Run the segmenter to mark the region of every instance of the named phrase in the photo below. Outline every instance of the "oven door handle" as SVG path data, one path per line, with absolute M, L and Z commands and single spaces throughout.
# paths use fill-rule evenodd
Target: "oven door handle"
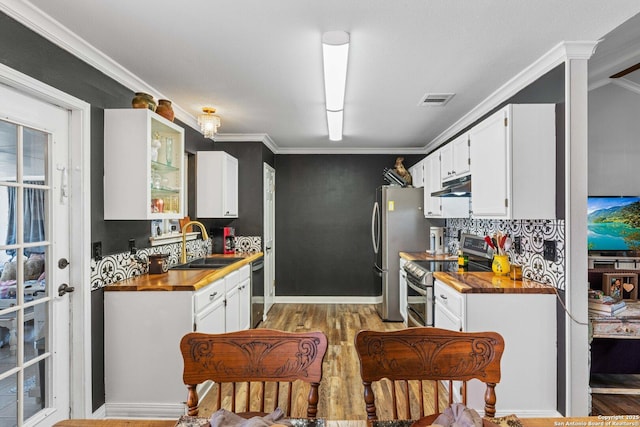
M 417 292 L 422 296 L 428 296 L 427 290 L 421 287 L 417 286 L 412 283 L 408 281 L 407 283 L 410 288 Z

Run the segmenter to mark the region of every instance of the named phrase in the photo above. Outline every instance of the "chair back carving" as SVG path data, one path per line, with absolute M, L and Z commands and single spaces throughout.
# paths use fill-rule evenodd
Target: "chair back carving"
M 425 417 L 425 404 L 423 396 L 423 381 L 432 381 L 434 388 L 434 398 L 433 407 L 437 417 L 440 403 L 438 381 L 447 381 L 449 385 L 448 404 L 453 403 L 453 381 L 463 381 L 462 394 L 463 403 L 466 404 L 466 381 L 476 378 L 487 385 L 484 410 L 486 416 L 493 417 L 495 413 L 496 394 L 495 387 L 500 380 L 500 364 L 505 342 L 500 334 L 493 332 L 480 332 L 476 333 L 452 331 L 430 327 L 419 327 L 385 332 L 363 330 L 356 335 L 355 342 L 356 349 L 360 362 L 367 416 L 368 420 L 378 420 L 372 383 L 386 378 L 390 381 L 393 419 L 399 419 L 398 414 L 399 399 L 403 396 L 402 404 L 406 409 L 405 419 L 412 419 L 411 411 L 409 382 L 414 380 L 417 384 L 419 418 Z M 402 396 L 397 396 L 395 389 L 399 389 Z
M 188 392 L 187 402 L 188 415 L 197 416 L 199 399 L 196 386 L 208 380 L 216 382 L 218 410 L 223 407 L 222 390 L 226 386 L 225 396 L 229 396 L 229 411 L 247 415 L 265 414 L 265 396 L 269 395 L 273 402 L 273 410 L 279 406 L 287 416 L 291 416 L 292 398 L 292 390 L 299 381 L 309 384 L 306 418 L 316 418 L 319 397 L 318 390 L 322 375 L 322 365 L 327 348 L 327 338 L 323 332 L 308 332 L 296 333 L 265 329 L 252 329 L 234 332 L 218 334 L 188 333 L 181 340 L 180 347 L 184 362 L 183 381 L 187 386 Z M 284 391 L 287 395 L 285 408 L 282 403 Z M 244 397 L 244 404 L 241 406 L 240 397 Z

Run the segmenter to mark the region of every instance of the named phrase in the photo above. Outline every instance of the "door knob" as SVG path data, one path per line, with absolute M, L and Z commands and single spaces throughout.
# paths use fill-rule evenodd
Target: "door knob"
M 70 293 L 75 291 L 75 288 L 73 287 L 68 286 L 67 284 L 63 283 L 58 288 L 58 295 L 61 297 L 65 295 L 66 293 Z
M 60 258 L 58 261 L 58 267 L 59 269 L 63 269 L 67 267 L 69 265 L 69 261 L 65 258 Z

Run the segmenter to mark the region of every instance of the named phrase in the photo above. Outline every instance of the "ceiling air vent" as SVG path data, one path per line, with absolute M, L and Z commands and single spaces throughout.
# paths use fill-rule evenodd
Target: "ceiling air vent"
M 436 94 L 425 94 L 421 99 L 418 105 L 421 106 L 429 106 L 440 107 L 445 105 L 455 94 L 451 93 L 440 93 Z

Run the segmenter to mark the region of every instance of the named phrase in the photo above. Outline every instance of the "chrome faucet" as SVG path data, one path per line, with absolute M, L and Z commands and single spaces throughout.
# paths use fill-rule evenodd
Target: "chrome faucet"
M 186 239 L 186 234 L 188 229 L 190 225 L 196 225 L 200 228 L 202 236 L 203 242 L 209 239 L 208 235 L 206 231 L 206 227 L 199 221 L 190 221 L 183 225 L 182 230 L 182 243 L 180 263 L 183 264 L 187 262 Z

